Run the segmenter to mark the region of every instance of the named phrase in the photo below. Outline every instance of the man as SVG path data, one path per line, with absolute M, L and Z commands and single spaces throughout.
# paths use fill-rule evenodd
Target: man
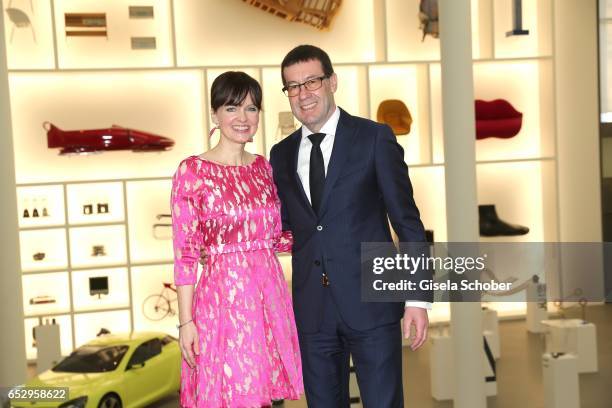
M 350 115 L 336 106 L 334 96 L 337 86 L 337 78 L 328 55 L 322 49 L 309 45 L 301 45 L 289 52 L 281 64 L 283 85 L 293 113 L 303 126 L 271 149 L 270 158 L 282 207 L 283 229 L 293 231 L 293 274 L 292 281 L 294 309 L 300 342 L 307 401 L 310 407 L 348 407 L 348 379 L 349 353 L 353 359 L 364 407 L 403 407 L 401 331 L 400 320 L 403 316 L 405 337 L 409 336 L 411 325 L 416 330 L 411 346 L 414 351 L 426 341 L 428 320 L 427 309 L 431 307 L 432 296 L 431 292 L 416 292 L 413 301 L 402 303 L 369 303 L 361 301 L 361 276 L 360 253 L 362 242 L 391 242 L 389 219 L 401 242 L 425 242 L 424 230 L 414 200 L 402 149 L 388 126 Z

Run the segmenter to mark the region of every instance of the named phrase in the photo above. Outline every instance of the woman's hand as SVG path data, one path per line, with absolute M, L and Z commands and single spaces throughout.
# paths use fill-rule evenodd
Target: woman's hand
M 208 254 L 207 254 L 205 249 L 202 248 L 200 252 L 200 255 L 199 262 L 202 266 L 206 266 L 206 261 L 208 257 Z
M 179 330 L 179 344 L 182 356 L 190 367 L 193 369 L 195 366 L 195 356 L 199 356 L 199 338 L 197 330 L 195 323 L 192 321 L 182 326 Z

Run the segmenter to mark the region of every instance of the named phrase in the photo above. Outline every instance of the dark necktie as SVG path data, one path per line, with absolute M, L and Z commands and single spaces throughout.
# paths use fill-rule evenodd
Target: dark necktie
M 325 169 L 322 151 L 320 145 L 325 136 L 325 133 L 315 133 L 308 136 L 313 145 L 310 154 L 310 159 L 309 180 L 311 204 L 315 212 L 318 213 L 323 191 L 325 180 Z

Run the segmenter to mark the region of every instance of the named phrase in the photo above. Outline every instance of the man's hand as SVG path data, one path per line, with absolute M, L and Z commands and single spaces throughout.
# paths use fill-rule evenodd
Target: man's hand
M 411 331 L 411 326 L 415 326 L 415 334 L 411 341 L 410 347 L 414 351 L 421 347 L 427 339 L 428 327 L 428 315 L 426 309 L 418 307 L 406 307 L 403 319 L 403 328 L 404 338 L 409 339 Z
M 208 255 L 205 250 L 206 249 L 201 249 L 200 255 L 199 262 L 202 266 L 205 266 Z

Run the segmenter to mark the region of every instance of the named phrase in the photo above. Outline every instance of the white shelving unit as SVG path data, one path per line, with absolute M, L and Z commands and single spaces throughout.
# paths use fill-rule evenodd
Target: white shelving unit
M 170 178 L 182 158 L 205 151 L 215 140 L 208 140 L 209 121 L 208 93 L 215 76 L 228 69 L 244 70 L 262 83 L 265 104 L 259 130 L 248 150 L 265 155 L 278 139 L 278 112 L 291 110 L 282 89 L 279 66 L 284 54 L 296 44 L 308 42 L 321 46 L 331 55 L 339 80 L 336 102 L 350 113 L 375 119 L 378 105 L 384 99 L 401 99 L 408 106 L 414 121 L 410 135 L 399 136 L 425 226 L 435 231 L 436 241 L 446 241 L 446 221 L 439 41 L 430 37 L 423 39 L 417 23 L 418 0 L 381 0 L 345 1 L 329 32 L 321 32 L 303 24 L 290 23 L 236 0 L 142 0 L 137 5 L 154 7 L 153 19 L 129 19 L 129 1 L 102 2 L 93 0 L 39 0 L 30 11 L 29 0 L 12 0 L 12 4 L 28 14 L 37 39 L 20 27 L 10 40 L 13 24 L 5 18 L 19 210 L 46 202 L 49 217 L 19 218 L 25 303 L 43 286 L 56 303 L 26 307 L 25 331 L 28 336 L 28 359 L 36 356 L 31 344 L 31 328 L 38 319 L 55 318 L 61 326 L 63 354 L 92 336 L 103 326 L 113 331 L 125 329 L 159 329 L 173 332 L 174 318 L 152 323 L 141 315 L 144 297 L 161 291 L 161 282 L 172 282 L 172 241 L 155 239 L 152 230 L 156 214 L 169 214 Z M 487 100 L 503 98 L 524 114 L 521 132 L 512 139 L 487 139 L 476 142 L 479 203 L 495 203 L 502 218 L 529 226 L 530 233 L 513 241 L 559 241 L 557 133 L 555 126 L 555 90 L 553 0 L 523 0 L 523 21 L 529 36 L 505 37 L 505 32 L 511 29 L 511 0 L 472 0 L 472 20 L 475 97 Z M 62 157 L 45 145 L 44 120 L 66 129 L 104 128 L 114 123 L 172 137 L 176 143 L 171 152 L 136 154 L 125 151 L 82 157 Z M 65 37 L 64 14 L 68 12 L 106 13 L 107 37 Z M 109 275 L 113 294 L 101 300 L 89 298 L 84 279 L 100 274 Z M 131 50 L 130 38 L 134 36 L 155 36 L 155 50 Z M 84 214 L 83 205 L 108 203 L 109 213 Z M 92 247 L 103 245 L 107 255 L 92 256 Z M 291 275 L 289 257 L 281 259 L 287 276 Z M 36 252 L 46 252 L 43 261 L 32 260 Z

